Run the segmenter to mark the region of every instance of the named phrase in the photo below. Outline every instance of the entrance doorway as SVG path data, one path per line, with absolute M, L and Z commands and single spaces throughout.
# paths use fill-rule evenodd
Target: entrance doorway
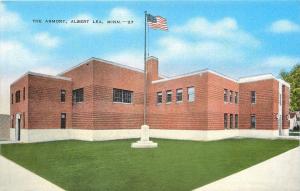
M 66 127 L 66 113 L 61 113 L 61 129 L 65 129 Z
M 278 124 L 279 131 L 279 135 L 282 136 L 283 135 L 282 128 L 282 115 L 279 115 Z
M 16 141 L 20 141 L 21 139 L 21 114 L 17 113 L 16 116 L 16 120 L 15 133 L 15 137 Z

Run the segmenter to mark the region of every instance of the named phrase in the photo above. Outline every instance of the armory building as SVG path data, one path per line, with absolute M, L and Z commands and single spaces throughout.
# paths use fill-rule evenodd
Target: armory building
M 10 135 L 12 140 L 28 142 L 69 139 L 90 140 L 104 140 L 134 138 L 140 137 L 140 127 L 143 123 L 143 91 L 144 85 L 143 70 L 96 58 L 91 58 L 68 70 L 55 76 L 29 72 L 11 84 L 11 122 Z M 269 138 L 287 134 L 289 126 L 288 122 L 289 104 L 289 84 L 282 80 L 276 78 L 271 74 L 241 78 L 236 80 L 208 69 L 168 78 L 160 76 L 158 70 L 158 59 L 150 56 L 147 60 L 147 123 L 150 127 L 150 136 L 158 138 L 197 140 L 212 140 L 239 136 Z

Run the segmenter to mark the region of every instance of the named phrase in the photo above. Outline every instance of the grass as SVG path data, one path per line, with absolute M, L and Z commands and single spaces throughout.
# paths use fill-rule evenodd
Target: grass
M 98 142 L 72 141 L 61 141 L 42 143 L 16 144 L 2 145 L 2 155 L 8 158 L 63 188 L 67 190 L 129 190 L 127 191 L 168 190 L 191 190 L 216 180 L 234 173 L 270 158 L 281 153 L 298 146 L 298 141 L 286 140 L 240 139 L 234 139 L 206 142 L 186 141 L 154 139 L 160 146 L 155 149 L 131 149 L 130 145 L 134 140 L 125 140 Z

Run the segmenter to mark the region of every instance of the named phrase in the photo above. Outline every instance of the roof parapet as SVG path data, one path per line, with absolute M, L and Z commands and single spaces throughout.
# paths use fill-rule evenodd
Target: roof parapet
M 273 79 L 276 80 L 281 83 L 290 88 L 290 84 L 287 82 L 281 79 L 276 78 L 276 77 L 271 74 L 261 74 L 263 75 L 258 75 L 246 77 L 241 78 L 237 81 L 240 83 L 246 83 L 258 81 L 265 80 Z
M 172 80 L 173 80 L 186 77 L 197 75 L 201 75 L 203 73 L 210 73 L 226 79 L 230 80 L 234 82 L 238 82 L 236 80 L 220 73 L 216 72 L 212 70 L 206 69 L 201 70 L 197 71 L 184 74 L 171 77 L 163 79 L 152 81 L 153 84 L 167 81 Z
M 11 83 L 11 85 L 15 83 L 24 77 L 28 75 L 38 76 L 40 77 L 51 78 L 55 79 L 62 80 L 72 81 L 72 79 L 67 77 L 58 76 L 43 74 L 29 71 L 27 72 L 17 79 Z

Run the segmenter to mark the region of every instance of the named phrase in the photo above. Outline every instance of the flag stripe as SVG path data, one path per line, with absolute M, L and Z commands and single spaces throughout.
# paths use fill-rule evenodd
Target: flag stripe
M 167 30 L 166 31 L 168 30 L 167 21 L 165 18 L 159 16 L 153 17 L 151 14 L 148 20 L 147 18 L 147 20 L 148 26 L 153 29 Z

